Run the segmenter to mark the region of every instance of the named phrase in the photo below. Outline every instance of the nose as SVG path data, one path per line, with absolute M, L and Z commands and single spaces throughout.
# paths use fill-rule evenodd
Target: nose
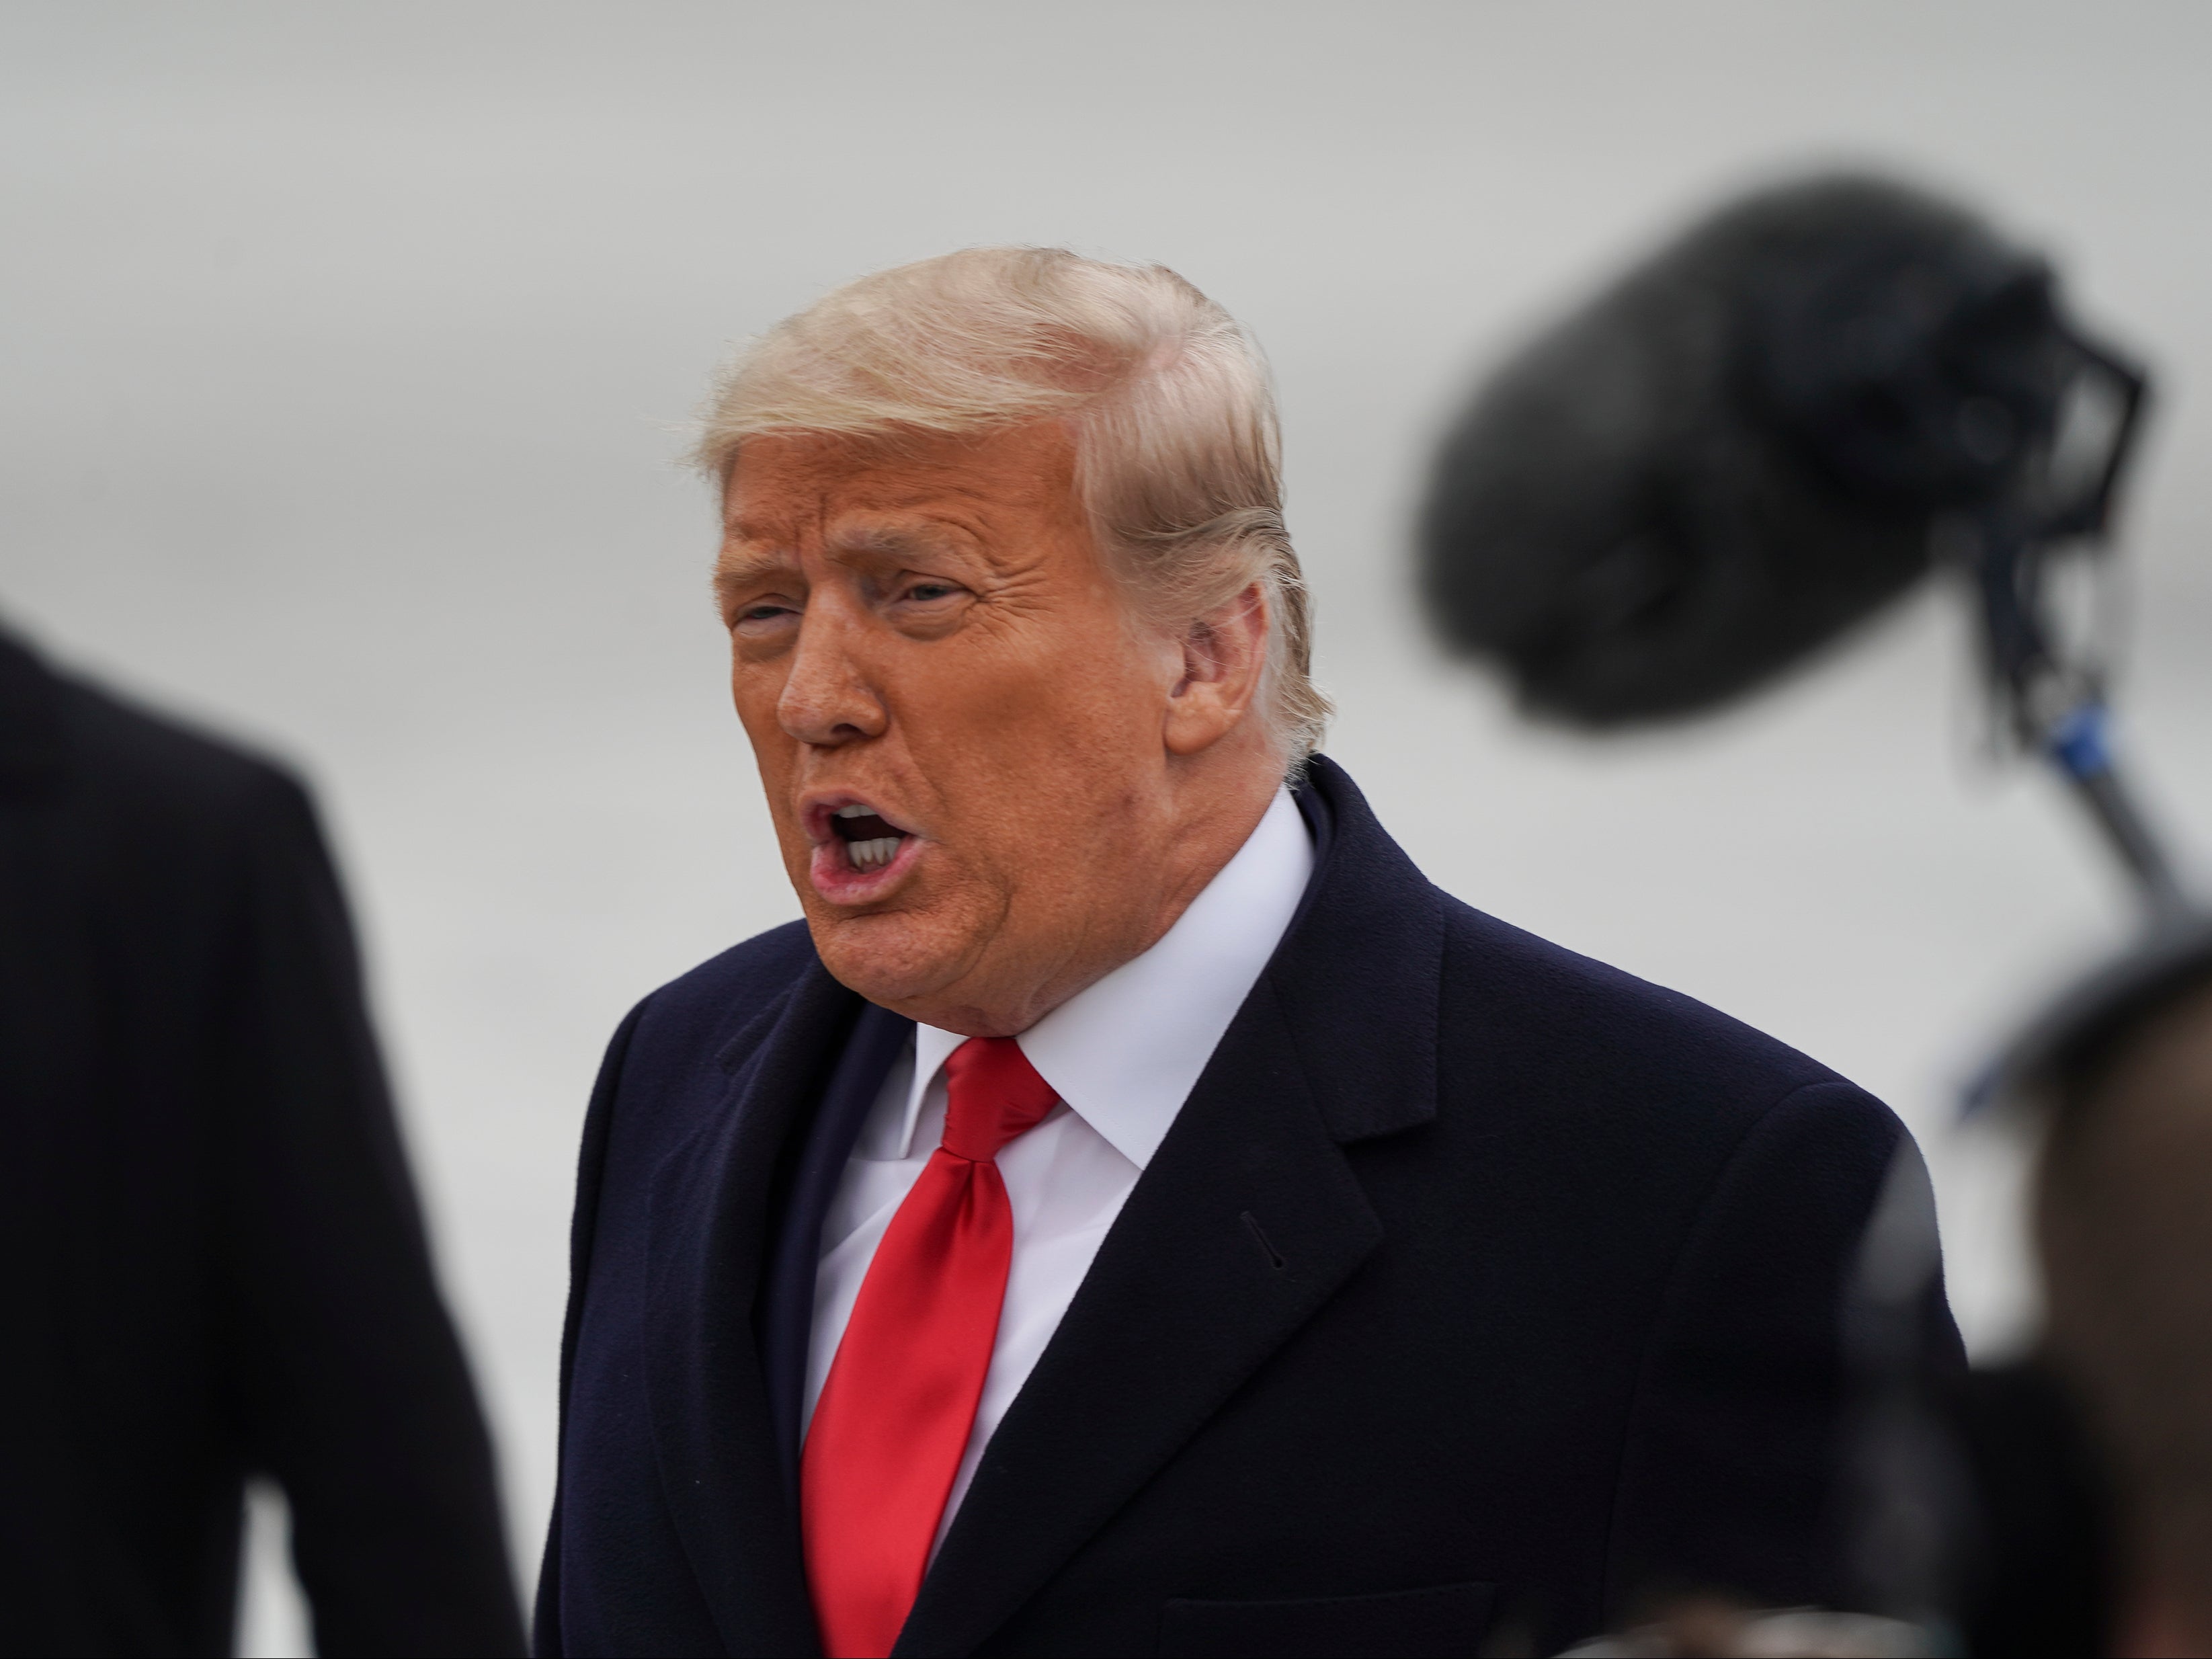
M 881 735 L 888 719 L 884 705 L 855 655 L 859 624 L 826 596 L 817 595 L 802 618 L 787 676 L 778 702 L 778 718 L 782 729 L 796 740 L 819 746 L 836 746 Z

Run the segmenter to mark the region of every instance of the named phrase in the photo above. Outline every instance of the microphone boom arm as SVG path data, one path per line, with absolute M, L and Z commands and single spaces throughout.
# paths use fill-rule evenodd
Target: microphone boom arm
M 2044 579 L 2054 544 L 2070 538 L 2101 539 L 2106 531 L 2118 483 L 2134 444 L 2148 387 L 2145 372 L 2070 329 L 2068 341 L 2088 364 L 2108 377 L 2120 392 L 2119 414 L 2095 485 L 2079 500 L 2056 511 L 2033 516 L 2010 502 L 1997 503 L 1980 514 L 1973 569 L 1984 662 L 1992 697 L 2021 745 L 2035 750 L 2056 769 L 2130 877 L 2154 928 L 2197 914 L 2160 836 L 2153 828 L 2112 751 L 2109 714 L 2100 674 L 2089 665 L 2069 660 L 2055 644 Z

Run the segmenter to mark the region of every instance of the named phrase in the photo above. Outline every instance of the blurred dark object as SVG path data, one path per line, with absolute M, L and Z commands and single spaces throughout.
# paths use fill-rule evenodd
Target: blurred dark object
M 2031 1654 L 2212 1651 L 2212 921 L 2173 918 L 2069 988 L 2028 1022 L 1976 1090 L 1974 1105 L 2033 1118 L 2044 1132 L 2035 1177 L 2034 1224 L 2047 1304 L 2042 1350 L 2027 1362 L 1972 1375 L 1954 1413 L 1978 1496 L 1976 1561 L 1963 1613 L 1971 1651 Z
M 1967 1091 L 1966 1104 L 1970 1112 L 2000 1101 L 2013 1106 L 2050 1106 L 2056 1098 L 2079 1097 L 2087 1080 L 2099 1076 L 2139 1024 L 2191 988 L 2212 967 L 2212 918 L 2181 911 L 2165 917 L 2116 955 L 2074 982 L 2025 1021 Z
M 1948 1316 L 1934 1188 L 1918 1146 L 1909 1136 L 1899 1139 L 1862 1238 L 1843 1302 L 1841 1348 L 1851 1372 L 1842 1443 L 1837 1508 L 1846 1586 L 1854 1605 L 1922 1633 L 1930 1652 L 1946 1647 L 1965 1568 L 1960 1544 L 1973 1506 L 1972 1485 L 1940 1404 L 1957 1389 L 1966 1371 L 1965 1357 Z
M 2106 1651 L 2114 1607 L 2112 1516 L 2107 1477 L 2087 1435 L 2071 1391 L 2045 1362 L 2030 1359 L 1969 1372 L 1947 1405 L 1973 1495 L 1958 1616 L 1967 1653 L 2033 1659 L 2067 1659 Z
M 1569 1649 L 1561 1659 L 1920 1659 L 1943 1652 L 1920 1627 L 1899 1620 L 1816 1607 L 1753 1608 L 1722 1597 L 1687 1597 L 1655 1610 L 1649 1620 L 1628 1630 Z
M 2045 1291 L 2045 1357 L 2080 1405 L 2110 1487 L 2118 1557 L 2109 1644 L 2121 1653 L 2212 1653 L 2212 934 L 2202 935 L 2194 957 L 2168 950 L 2157 974 L 2140 973 L 2132 991 L 2053 1046 L 2041 1068 L 2019 1073 L 2016 1099 L 2044 1113 L 2046 1131 L 2036 1171 L 2034 1230 Z
M 1861 1529 L 1876 1541 L 1922 1548 L 1924 1583 L 1890 1592 L 1893 1601 L 1928 1600 L 1939 1577 L 1955 1600 L 1956 1619 L 1926 1614 L 1916 1620 L 1810 1608 L 1763 1610 L 1716 1595 L 1674 1596 L 1648 1607 L 1628 1629 L 1570 1650 L 1571 1659 L 1640 1659 L 1644 1656 L 1778 1655 L 1917 1655 L 1955 1652 L 2033 1659 L 2065 1659 L 2107 1651 L 2115 1621 L 2113 1513 L 2104 1463 L 2090 1442 L 2073 1391 L 2047 1362 L 2033 1359 L 1954 1376 L 1930 1395 L 1872 1394 L 1873 1405 L 1929 1415 L 1912 1436 L 1857 1437 L 1860 1447 L 1917 1447 L 1919 1462 L 1885 1471 L 1888 1509 L 1921 1505 L 1907 1525 Z M 1890 1280 L 1911 1253 L 1900 1242 L 1875 1247 L 1861 1277 Z M 1955 1474 L 1965 1510 L 1928 1504 L 1929 1486 Z M 1936 1517 L 1955 1534 L 1950 1540 L 1929 1535 L 1927 1520 Z
M 1843 175 L 1753 194 L 1707 218 L 1522 352 L 1487 382 L 1444 439 L 1421 523 L 1424 585 L 1437 623 L 1451 646 L 1501 667 L 1531 711 L 1599 728 L 1696 714 L 1759 688 L 1912 588 L 1942 555 L 1974 592 L 1988 684 L 2001 731 L 2062 769 L 2156 912 L 2182 908 L 2171 867 L 2118 778 L 2106 740 L 2101 672 L 2053 614 L 2051 561 L 2101 538 L 2143 404 L 2145 375 L 2065 318 L 2048 266 L 2002 241 L 1966 210 L 1885 180 Z
M 322 1654 L 519 1654 L 522 1638 L 485 1428 L 434 1273 L 363 1004 L 349 924 L 307 797 L 281 771 L 53 675 L 21 645 L 0 635 L 0 1222 L 10 1297 L 0 1383 L 0 1651 L 134 1655 L 232 1650 L 245 1480 L 263 1472 L 281 1483 L 291 1504 L 293 1550 Z

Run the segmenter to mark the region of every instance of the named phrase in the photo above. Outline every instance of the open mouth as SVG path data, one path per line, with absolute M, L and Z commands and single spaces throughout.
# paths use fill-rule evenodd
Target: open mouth
M 893 861 L 907 836 L 866 805 L 848 805 L 836 809 L 830 817 L 830 827 L 843 845 L 846 855 L 854 871 L 866 874 L 886 867 Z

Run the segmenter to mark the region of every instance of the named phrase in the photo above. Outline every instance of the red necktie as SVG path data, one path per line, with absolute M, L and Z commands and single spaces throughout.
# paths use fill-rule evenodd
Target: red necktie
M 876 1659 L 889 1654 L 917 1595 L 941 1516 L 966 1446 L 993 1352 L 1013 1246 L 1013 1219 L 995 1155 L 1050 1111 L 1057 1097 L 1009 1037 L 968 1040 L 947 1059 L 948 1109 L 943 1141 L 896 1212 L 872 1258 L 817 1404 L 801 1455 L 802 1524 L 808 1580 L 826 1653 L 835 1659 Z

